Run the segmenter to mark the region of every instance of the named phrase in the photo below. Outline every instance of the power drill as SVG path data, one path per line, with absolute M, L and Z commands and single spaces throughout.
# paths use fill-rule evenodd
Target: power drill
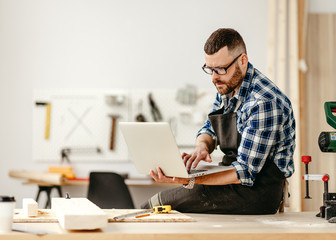
M 321 151 L 324 152 L 336 152 L 336 132 L 321 132 L 318 139 L 318 143 Z M 332 127 L 336 129 L 336 116 L 333 114 L 336 114 L 336 102 L 325 102 L 324 106 L 327 123 Z

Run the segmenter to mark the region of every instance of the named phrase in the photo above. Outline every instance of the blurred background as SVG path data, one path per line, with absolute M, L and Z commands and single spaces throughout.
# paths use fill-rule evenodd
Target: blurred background
M 297 147 L 295 155 L 296 173 L 291 179 L 290 189 L 292 197 L 288 211 L 317 211 L 322 202 L 323 185 L 320 181 L 312 182 L 310 194 L 314 199 L 304 200 L 305 191 L 302 177 L 304 171 L 301 155 L 311 155 L 310 173 L 330 174 L 330 192 L 335 191 L 336 154 L 320 152 L 317 142 L 319 132 L 335 130 L 326 123 L 323 106 L 325 101 L 336 101 L 335 84 L 333 77 L 336 28 L 336 2 L 331 0 L 253 0 L 206 0 L 94 0 L 0 0 L 0 107 L 2 111 L 0 122 L 0 195 L 14 195 L 17 200 L 17 207 L 21 207 L 21 198 L 35 198 L 38 189 L 36 184 L 24 184 L 20 179 L 8 177 L 11 170 L 31 170 L 44 172 L 51 166 L 61 164 L 61 150 L 67 147 L 91 151 L 93 147 L 100 146 L 103 154 L 80 156 L 74 154 L 69 156 L 76 177 L 86 179 L 91 171 L 113 171 L 137 178 L 147 178 L 138 174 L 132 162 L 122 138 L 117 131 L 115 136 L 116 144 L 114 149 L 110 149 L 111 119 L 107 115 L 119 115 L 118 121 L 133 121 L 141 112 L 149 122 L 154 120 L 148 100 L 151 93 L 162 115 L 161 121 L 168 121 L 176 132 L 177 142 L 180 148 L 187 151 L 191 149 L 196 132 L 211 107 L 215 92 L 210 79 L 201 69 L 204 62 L 203 46 L 210 33 L 221 27 L 233 28 L 240 32 L 246 43 L 250 62 L 279 86 L 291 98 L 297 122 Z M 128 184 L 136 207 L 151 195 L 168 186 L 137 186 Z M 87 185 L 62 187 L 73 196 L 87 196 Z M 51 103 L 49 138 L 45 137 L 47 103 Z

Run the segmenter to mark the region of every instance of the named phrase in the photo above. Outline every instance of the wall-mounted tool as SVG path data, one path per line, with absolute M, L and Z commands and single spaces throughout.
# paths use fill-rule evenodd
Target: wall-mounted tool
M 45 139 L 49 139 L 50 137 L 50 127 L 51 107 L 51 103 L 47 102 L 39 102 L 39 101 L 35 103 L 37 107 L 38 106 L 46 106 L 46 114 L 45 131 Z
M 308 165 L 311 161 L 311 156 L 303 156 L 302 155 L 301 160 L 305 165 L 305 175 L 303 176 L 308 176 L 309 172 L 308 169 Z M 311 199 L 311 197 L 309 195 L 309 179 L 305 179 L 306 183 L 306 194 L 305 199 Z
M 149 93 L 148 97 L 150 106 L 153 119 L 155 122 L 162 121 L 162 115 L 153 98 L 151 93 Z
M 138 105 L 138 113 L 136 117 L 136 121 L 139 122 L 146 122 L 146 119 L 144 115 L 143 114 L 143 104 L 142 100 L 139 100 Z
M 318 139 L 318 143 L 321 151 L 324 152 L 336 152 L 336 132 L 321 132 Z M 336 129 L 336 116 L 334 115 L 336 112 L 336 102 L 325 102 L 324 106 L 326 118 L 327 123 L 332 127 Z
M 115 139 L 116 125 L 117 119 L 121 116 L 117 115 L 114 115 L 110 114 L 109 116 L 111 119 L 111 125 L 110 142 L 110 150 L 114 150 Z
M 122 94 L 116 94 L 114 95 L 106 95 L 105 98 L 105 103 L 110 106 L 120 106 L 124 105 L 124 104 L 126 101 L 126 96 Z
M 88 148 L 84 147 L 71 147 L 73 148 L 67 147 L 69 148 L 62 148 L 61 151 L 61 163 L 66 162 L 69 164 L 70 164 L 69 154 L 80 154 L 84 155 L 96 153 L 98 154 L 102 153 L 102 152 L 101 148 L 97 147 Z

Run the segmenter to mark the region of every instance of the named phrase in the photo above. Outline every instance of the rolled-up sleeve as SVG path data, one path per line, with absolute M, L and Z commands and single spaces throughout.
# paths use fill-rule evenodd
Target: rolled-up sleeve
M 256 177 L 256 174 L 260 172 L 264 164 L 272 149 L 279 140 L 279 130 L 282 126 L 284 114 L 281 108 L 277 106 L 276 102 L 272 101 L 257 101 L 245 114 L 244 112 L 240 123 L 241 141 L 238 149 L 237 160 L 232 163 L 237 173 L 237 176 L 243 185 L 253 186 L 254 181 Z

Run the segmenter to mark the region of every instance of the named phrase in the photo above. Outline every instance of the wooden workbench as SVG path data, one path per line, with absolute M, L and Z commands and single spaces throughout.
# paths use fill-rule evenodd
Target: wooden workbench
M 58 223 L 21 223 L 29 230 L 35 230 L 40 229 L 50 232 L 50 234 L 39 236 L 30 234 L 13 232 L 5 235 L 0 235 L 0 239 L 12 240 L 16 239 L 29 240 L 35 239 L 42 240 L 52 240 L 56 239 L 69 240 L 74 240 L 78 239 L 85 240 L 99 239 L 130 240 L 138 240 L 143 239 L 150 240 L 154 239 L 173 240 L 182 240 L 189 239 L 198 240 L 202 239 L 213 240 L 219 239 L 222 240 L 237 239 L 241 240 L 250 239 L 257 240 L 264 239 L 272 240 L 287 239 L 301 239 L 307 240 L 316 239 L 321 240 L 336 239 L 336 224 L 329 223 L 324 219 L 315 217 L 315 213 L 308 212 L 302 213 L 287 213 L 271 215 L 248 216 L 244 215 L 223 215 L 201 214 L 187 214 L 195 219 L 195 222 L 186 222 L 172 223 L 168 222 L 154 223 L 109 223 L 107 227 L 103 229 L 95 231 L 84 231 L 68 232 L 61 229 Z
M 163 183 L 156 182 L 151 178 L 128 178 L 124 180 L 127 186 L 128 186 L 133 198 L 134 204 L 138 207 L 149 198 L 156 193 L 166 188 L 170 188 L 179 186 L 181 184 Z M 25 185 L 38 185 L 38 192 L 36 197 L 36 201 L 39 202 L 39 196 L 41 192 L 45 192 L 47 197 L 46 202 L 41 206 L 45 208 L 50 208 L 51 198 L 51 193 L 53 189 L 57 189 L 58 196 L 64 196 L 62 193 L 62 187 L 89 187 L 89 179 L 71 180 L 66 179 L 58 184 L 39 181 L 29 180 L 29 179 L 22 183 Z M 138 199 L 133 194 L 140 190 L 136 188 L 142 188 L 144 187 L 153 189 L 149 191 L 145 191 L 149 193 L 146 195 L 141 194 L 142 198 Z M 156 191 L 153 190 L 156 189 Z M 86 195 L 86 190 L 85 193 Z

